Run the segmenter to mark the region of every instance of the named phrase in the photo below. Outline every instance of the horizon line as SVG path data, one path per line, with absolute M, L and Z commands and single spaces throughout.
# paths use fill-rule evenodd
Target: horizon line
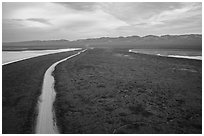
M 62 39 L 58 39 L 42 40 L 36 40 L 20 41 L 2 41 L 2 43 L 12 43 L 27 42 L 38 42 L 36 41 L 40 42 L 53 41 L 66 41 L 73 42 L 81 40 L 88 40 L 93 39 L 108 38 L 126 38 L 136 36 L 141 38 L 149 36 L 155 36 L 159 37 L 166 36 L 177 36 L 192 35 L 201 35 L 202 37 L 202 33 L 198 34 L 200 33 L 190 33 L 186 34 L 170 34 L 156 35 L 150 34 L 142 36 L 136 35 L 120 36 L 111 37 L 107 36 L 98 37 L 86 38 L 81 38 L 74 40 Z

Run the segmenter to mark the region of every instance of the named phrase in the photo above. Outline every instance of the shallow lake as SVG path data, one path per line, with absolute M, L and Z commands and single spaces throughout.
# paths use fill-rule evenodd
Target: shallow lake
M 202 51 L 196 50 L 189 50 L 173 49 L 132 49 L 130 50 L 129 51 L 129 52 L 140 53 L 144 54 L 148 54 L 162 56 L 171 57 L 182 58 L 193 59 L 202 60 Z
M 65 49 L 51 50 L 39 50 L 35 51 L 37 50 L 33 51 L 34 50 L 30 51 L 32 50 L 28 51 L 2 51 L 2 62 L 3 66 L 5 64 L 11 63 L 13 62 L 22 60 L 34 57 L 50 54 L 56 53 L 63 52 L 67 51 L 80 50 L 80 48 L 67 48 L 69 49 Z

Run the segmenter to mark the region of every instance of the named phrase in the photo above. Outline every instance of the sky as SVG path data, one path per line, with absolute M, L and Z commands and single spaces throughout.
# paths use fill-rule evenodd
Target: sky
M 202 34 L 202 2 L 193 3 L 185 2 L 181 3 L 177 2 L 176 3 L 168 2 L 163 3 L 155 2 L 118 2 L 120 3 L 113 2 L 97 3 L 89 2 L 84 3 L 80 2 L 74 3 L 75 2 L 47 3 L 37 2 L 39 3 L 24 2 L 10 3 L 4 2 L 2 5 L 2 38 L 3 42 L 27 41 L 34 40 L 53 40 L 62 39 L 73 40 L 89 38 L 106 37 L 131 36 L 134 35 L 142 36 L 149 35 L 182 34 Z

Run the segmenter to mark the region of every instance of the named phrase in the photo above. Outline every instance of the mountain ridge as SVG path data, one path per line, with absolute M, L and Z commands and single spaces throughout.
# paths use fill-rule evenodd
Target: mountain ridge
M 163 49 L 161 48 L 167 49 L 165 48 L 174 49 L 195 49 L 199 50 L 202 49 L 202 34 L 185 34 L 181 35 L 164 35 L 158 36 L 154 35 L 138 36 L 137 35 L 122 37 L 124 36 L 114 37 L 104 37 L 94 38 L 80 39 L 72 41 L 66 40 L 67 39 L 53 40 L 36 40 L 32 41 L 12 42 L 3 42 L 2 44 L 3 50 L 7 48 L 8 47 L 12 48 L 13 47 L 36 47 L 40 48 L 40 46 L 44 47 L 45 48 L 56 48 L 77 47 L 98 47 L 125 48 L 159 48 Z

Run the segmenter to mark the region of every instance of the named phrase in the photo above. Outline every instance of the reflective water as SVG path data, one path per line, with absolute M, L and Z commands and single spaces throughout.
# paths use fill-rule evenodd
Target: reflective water
M 160 56 L 171 57 L 181 58 L 192 59 L 202 60 L 202 51 L 192 50 L 187 50 L 171 49 L 130 49 L 129 52 L 139 53 L 146 54 L 156 55 Z
M 67 49 L 50 50 L 39 50 L 35 51 L 37 50 L 33 51 L 2 51 L 2 63 L 3 65 L 18 61 L 34 57 L 50 54 L 61 52 L 70 51 L 76 50 L 80 50 L 82 48 L 69 48 Z

